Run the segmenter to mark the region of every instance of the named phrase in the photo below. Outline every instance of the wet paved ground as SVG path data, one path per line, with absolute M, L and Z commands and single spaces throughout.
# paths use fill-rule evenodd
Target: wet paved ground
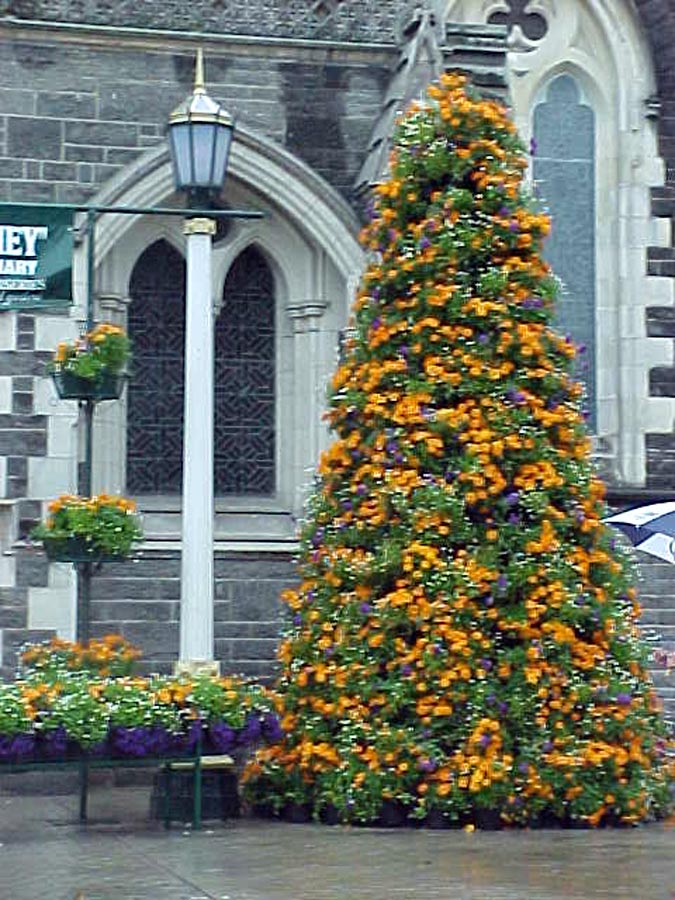
M 148 788 L 95 788 L 90 799 L 91 823 L 84 829 L 75 824 L 76 798 L 0 795 L 0 900 L 278 900 L 586 900 L 593 897 L 626 900 L 675 900 L 675 829 L 661 826 L 627 830 L 590 832 L 550 831 L 479 833 L 397 830 L 391 831 L 291 824 L 240 819 L 208 827 L 196 834 L 175 826 L 169 833 L 147 818 Z

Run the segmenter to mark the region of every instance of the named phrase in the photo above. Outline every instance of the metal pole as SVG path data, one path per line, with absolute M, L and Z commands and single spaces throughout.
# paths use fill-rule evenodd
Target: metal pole
M 77 613 L 76 632 L 77 640 L 81 642 L 88 641 L 90 636 L 90 608 L 92 564 L 88 562 L 77 564 Z M 90 496 L 92 488 L 93 444 L 93 423 L 95 402 L 90 399 L 80 403 L 80 409 L 84 414 L 84 429 L 85 435 L 84 458 L 78 473 L 78 493 L 83 496 Z M 95 240 L 96 212 L 90 208 L 87 212 L 87 277 L 86 300 L 86 331 L 92 330 L 94 323 L 95 271 Z
M 76 637 L 80 643 L 88 643 L 90 636 L 90 611 L 92 566 L 92 562 L 83 562 L 76 565 L 77 587 Z M 92 494 L 93 445 L 93 422 L 95 407 L 95 401 L 87 400 L 79 404 L 80 410 L 84 412 L 85 428 L 85 437 L 84 458 L 78 476 L 78 494 L 88 497 Z M 86 311 L 86 331 L 90 331 L 94 325 L 95 269 L 95 242 L 96 210 L 87 209 L 87 268 Z M 87 822 L 87 813 L 89 777 L 88 759 L 81 760 L 79 771 L 79 819 L 81 825 Z
M 108 213 L 134 215 L 146 215 L 144 214 L 187 217 L 206 217 L 216 219 L 238 218 L 245 219 L 258 219 L 266 217 L 263 212 L 255 210 L 226 209 L 222 210 L 207 208 L 148 207 L 97 206 L 81 205 L 62 203 L 47 203 L 25 202 L 18 204 L 14 202 L 0 202 L 0 209 L 6 206 L 19 206 L 29 208 L 71 210 L 75 212 L 84 212 L 96 214 Z
M 217 226 L 211 218 L 187 219 L 184 228 L 187 238 L 187 277 L 186 310 L 182 523 L 180 650 L 180 664 L 190 667 L 197 663 L 212 662 L 214 657 L 213 558 L 213 527 L 214 505 L 213 469 L 214 391 L 214 317 L 211 288 L 211 260 L 212 238 Z
M 88 642 L 90 638 L 90 611 L 92 566 L 91 562 L 77 563 L 77 620 L 76 637 L 78 642 L 83 643 Z
M 94 208 L 89 208 L 87 212 L 87 264 L 86 327 L 87 331 L 92 330 L 94 323 L 94 306 L 95 284 L 95 237 L 96 217 L 97 213 Z

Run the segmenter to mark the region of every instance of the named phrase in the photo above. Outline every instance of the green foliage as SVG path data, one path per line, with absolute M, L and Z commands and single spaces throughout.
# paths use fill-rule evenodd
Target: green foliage
M 38 524 L 31 532 L 31 537 L 36 541 L 51 542 L 52 546 L 65 546 L 66 542 L 76 539 L 80 541 L 84 549 L 94 555 L 124 557 L 130 554 L 133 544 L 143 539 L 143 534 L 134 502 L 122 497 L 103 494 L 89 498 L 70 495 L 65 495 L 50 503 L 48 508 L 50 514 L 46 522 Z
M 59 344 L 52 360 L 49 365 L 49 371 L 55 373 L 66 372 L 91 381 L 97 381 L 105 375 L 118 375 L 126 372 L 131 360 L 131 342 L 122 328 L 108 323 L 101 323 L 72 343 L 63 342 Z

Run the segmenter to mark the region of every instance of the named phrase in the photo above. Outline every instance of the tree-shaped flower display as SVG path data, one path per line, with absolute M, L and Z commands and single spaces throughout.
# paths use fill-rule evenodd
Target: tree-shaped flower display
M 279 705 L 286 741 L 261 753 L 246 773 L 248 797 L 280 806 L 290 800 L 306 804 L 316 814 L 330 807 L 342 821 L 374 822 L 392 802 L 404 816 L 481 824 L 489 814 L 514 825 L 553 820 L 572 823 L 637 822 L 662 813 L 669 801 L 668 747 L 635 622 L 639 610 L 624 557 L 604 524 L 603 487 L 594 473 L 581 405 L 583 390 L 570 374 L 575 348 L 550 327 L 557 284 L 541 254 L 550 222 L 528 198 L 522 183 L 526 161 L 514 127 L 500 104 L 475 97 L 460 76 L 448 75 L 398 124 L 389 179 L 379 186 L 363 242 L 371 258 L 355 305 L 354 334 L 332 386 L 329 418 L 336 437 L 323 459 L 302 535 L 301 585 L 285 595 L 290 621 L 280 649 Z

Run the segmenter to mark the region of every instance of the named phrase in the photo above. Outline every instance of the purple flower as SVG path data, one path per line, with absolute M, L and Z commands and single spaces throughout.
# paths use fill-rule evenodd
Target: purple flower
M 302 616 L 298 613 L 296 613 L 293 617 L 293 624 L 297 626 L 301 625 L 302 621 Z
M 412 667 L 409 663 L 405 663 L 401 668 L 401 674 L 405 676 L 409 676 L 412 672 Z
M 353 505 L 352 501 L 348 499 L 345 499 L 340 502 L 345 510 L 349 510 L 353 509 Z
M 360 612 L 365 615 L 368 615 L 372 610 L 372 608 L 370 604 L 366 602 L 365 602 L 360 605 Z
M 519 492 L 513 491 L 505 495 L 505 500 L 508 506 L 512 506 L 516 505 L 519 501 L 520 497 Z
M 527 774 L 529 771 L 529 765 L 525 762 L 521 762 L 518 766 L 518 771 L 522 774 Z
M 526 402 L 526 398 L 523 393 L 512 388 L 506 393 L 507 399 L 516 404 L 521 404 Z
M 405 345 L 401 345 L 399 348 L 399 354 L 405 358 L 408 356 L 408 347 Z
M 490 607 L 494 605 L 494 599 L 492 595 L 488 594 L 483 599 L 483 601 L 484 605 Z
M 431 242 L 427 236 L 425 235 L 424 234 L 420 240 L 420 244 L 419 245 L 422 250 L 426 249 L 431 246 Z
M 265 739 L 271 743 L 276 742 L 282 739 L 284 735 L 278 716 L 273 713 L 269 712 L 264 714 L 262 721 L 262 732 Z
M 480 333 L 478 337 L 478 341 L 479 343 L 484 345 L 484 344 L 488 343 L 489 339 L 488 335 L 484 333 Z
M 616 701 L 618 705 L 626 706 L 631 704 L 632 699 L 632 695 L 626 692 L 622 692 L 616 695 Z
M 506 702 L 501 701 L 498 705 L 499 712 L 504 715 L 507 711 L 508 713 L 509 706 L 510 705 Z
M 381 326 L 382 322 L 382 319 L 378 316 L 373 319 L 371 326 L 373 329 L 377 329 Z
M 504 206 L 502 206 L 498 211 L 499 216 L 504 218 L 509 216 L 510 215 L 510 211 L 508 207 Z
M 367 487 L 363 484 L 361 483 L 357 485 L 356 490 L 357 495 L 362 496 L 364 496 L 367 492 Z
M 534 156 L 536 153 L 538 145 L 536 140 L 533 136 L 530 141 L 529 149 L 530 151 L 530 155 Z
M 486 658 L 482 658 L 480 662 L 481 667 L 485 670 L 488 671 L 493 667 L 493 665 L 492 661 Z
M 513 233 L 518 232 L 519 230 L 519 224 L 516 220 L 512 220 L 509 224 L 509 231 Z
M 239 732 L 237 742 L 240 746 L 245 746 L 249 744 L 254 743 L 262 737 L 262 722 L 259 715 L 252 715 L 248 717 L 244 726 Z
M 20 761 L 29 757 L 33 754 L 35 747 L 35 737 L 31 734 L 17 734 L 8 736 L 0 735 L 0 762 Z
M 501 592 L 505 591 L 508 586 L 508 578 L 502 574 L 498 578 L 496 583 L 497 587 Z
M 479 741 L 480 745 L 484 748 L 488 747 L 492 740 L 491 735 L 487 734 L 483 734 Z
M 209 725 L 208 732 L 208 739 L 214 749 L 219 753 L 228 753 L 234 748 L 237 742 L 237 734 L 235 730 L 223 722 L 214 722 Z
M 419 763 L 419 769 L 424 772 L 429 773 L 433 772 L 437 769 L 437 764 L 433 760 L 429 759 L 422 759 Z
M 542 746 L 542 750 L 547 753 L 552 751 L 554 746 L 552 742 L 550 741 L 546 741 Z

